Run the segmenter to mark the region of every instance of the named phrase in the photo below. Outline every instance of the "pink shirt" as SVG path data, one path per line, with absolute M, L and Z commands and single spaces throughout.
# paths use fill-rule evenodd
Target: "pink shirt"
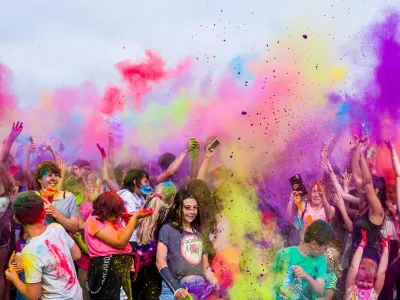
M 79 211 L 83 221 L 85 221 L 90 217 L 93 210 L 93 202 L 91 201 L 84 201 L 79 207 Z M 87 271 L 89 267 L 90 260 L 89 256 L 81 251 L 81 258 L 74 262 L 78 265 L 79 269 L 80 268 L 83 270 Z M 83 229 L 81 233 L 83 238 L 84 240 L 84 234 Z
M 114 254 L 128 254 L 132 253 L 132 249 L 129 243 L 122 249 L 117 249 L 112 247 L 100 240 L 95 237 L 95 234 L 102 230 L 108 226 L 112 226 L 116 231 L 120 232 L 124 229 L 119 220 L 113 224 L 107 221 L 102 222 L 97 220 L 97 216 L 91 216 L 87 219 L 84 231 L 85 241 L 87 245 L 90 257 L 102 257 Z
M 84 201 L 79 207 L 79 211 L 82 218 L 84 222 L 91 216 L 93 209 L 93 202 L 91 201 Z

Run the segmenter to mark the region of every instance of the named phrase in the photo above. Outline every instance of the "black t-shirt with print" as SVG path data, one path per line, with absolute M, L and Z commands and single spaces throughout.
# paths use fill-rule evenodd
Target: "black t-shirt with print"
M 203 275 L 202 259 L 202 255 L 206 254 L 205 247 L 203 245 L 201 234 L 195 230 L 194 233 L 185 231 L 182 232 L 174 228 L 169 224 L 165 224 L 161 229 L 159 234 L 158 241 L 163 243 L 168 247 L 167 262 L 168 266 L 178 280 L 191 275 Z

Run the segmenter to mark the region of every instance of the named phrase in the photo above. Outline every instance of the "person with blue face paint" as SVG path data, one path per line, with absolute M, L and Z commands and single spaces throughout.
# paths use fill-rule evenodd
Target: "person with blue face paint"
M 130 169 L 126 174 L 123 183 L 122 189 L 116 193 L 123 199 L 126 209 L 128 213 L 133 214 L 141 208 L 145 203 L 145 199 L 153 190 L 149 184 L 149 177 L 148 173 L 143 170 L 139 169 Z M 129 241 L 134 251 L 137 245 L 136 240 L 136 229 Z

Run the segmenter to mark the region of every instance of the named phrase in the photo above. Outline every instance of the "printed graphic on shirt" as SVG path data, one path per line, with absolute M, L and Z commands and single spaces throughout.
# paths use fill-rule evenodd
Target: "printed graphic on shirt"
M 191 264 L 196 265 L 200 263 L 201 262 L 202 248 L 202 241 L 200 237 L 194 234 L 190 234 L 192 235 L 184 235 L 182 239 L 181 246 L 181 253 L 185 260 Z

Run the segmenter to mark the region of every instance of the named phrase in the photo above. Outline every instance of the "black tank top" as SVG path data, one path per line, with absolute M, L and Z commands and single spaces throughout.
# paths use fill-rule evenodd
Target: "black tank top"
M 372 223 L 369 218 L 369 207 L 367 206 L 360 214 L 355 217 L 353 224 L 353 240 L 352 244 L 353 252 L 357 249 L 362 239 L 361 230 L 366 230 L 367 236 L 367 245 L 364 250 L 365 253 L 374 252 L 380 256 L 381 244 L 380 245 L 381 239 L 381 225 L 377 225 Z M 365 257 L 365 255 L 362 256 Z

